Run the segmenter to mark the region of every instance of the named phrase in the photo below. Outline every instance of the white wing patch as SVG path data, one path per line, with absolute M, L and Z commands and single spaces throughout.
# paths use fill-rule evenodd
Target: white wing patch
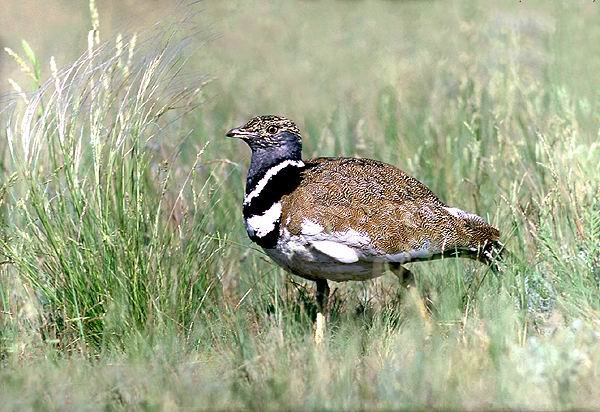
M 314 248 L 321 252 L 342 263 L 348 264 L 357 262 L 360 259 L 356 250 L 344 244 L 333 241 L 323 240 L 321 241 L 312 241 L 311 244 Z
M 434 254 L 439 251 L 428 248 L 424 248 L 411 250 L 406 252 L 402 252 L 394 254 L 389 254 L 383 255 L 383 260 L 390 262 L 402 263 L 409 262 L 416 259 L 427 259 L 434 255 Z
M 353 230 L 349 230 L 341 232 L 326 232 L 323 226 L 308 219 L 304 219 L 301 225 L 301 234 L 298 238 L 308 246 L 317 251 L 340 263 L 350 264 L 358 262 L 363 254 L 369 248 L 370 238 L 365 234 Z M 318 260 L 318 255 L 312 258 Z
M 276 202 L 266 211 L 261 215 L 254 215 L 247 219 L 246 220 L 246 227 L 248 232 L 251 236 L 255 236 L 261 238 L 265 236 L 275 229 L 275 225 L 281 216 L 282 207 L 280 202 Z
M 319 224 L 307 219 L 303 219 L 303 221 L 301 225 L 301 233 L 302 235 L 313 236 L 318 234 L 324 231 L 324 227 Z
M 475 220 L 483 223 L 485 221 L 480 216 L 470 213 L 458 208 L 453 208 L 445 207 L 446 211 L 452 215 L 456 217 L 457 217 L 465 219 Z

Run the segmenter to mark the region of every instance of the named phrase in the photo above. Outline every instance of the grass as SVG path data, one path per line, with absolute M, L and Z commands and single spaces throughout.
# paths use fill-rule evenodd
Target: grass
M 231 2 L 207 2 L 193 19 L 149 33 L 102 39 L 91 33 L 88 50 L 76 61 L 42 80 L 35 50 L 15 51 L 30 70 L 34 91 L 21 93 L 4 109 L 0 141 L 0 353 L 0 410 L 350 409 L 497 408 L 534 409 L 593 408 L 600 403 L 600 209 L 599 48 L 598 8 L 591 2 L 342 2 L 257 2 L 238 8 Z M 257 113 L 280 113 L 296 120 L 305 134 L 305 156 L 342 155 L 373 157 L 396 165 L 424 181 L 449 204 L 478 213 L 499 228 L 512 255 L 502 276 L 496 277 L 479 264 L 457 259 L 411 265 L 418 278 L 417 291 L 403 292 L 392 275 L 362 283 L 336 284 L 329 330 L 322 351 L 312 345 L 313 286 L 278 269 L 246 238 L 240 211 L 248 150 L 223 137 L 225 131 Z M 188 37 L 195 24 L 204 35 Z M 204 26 L 219 34 L 207 39 Z

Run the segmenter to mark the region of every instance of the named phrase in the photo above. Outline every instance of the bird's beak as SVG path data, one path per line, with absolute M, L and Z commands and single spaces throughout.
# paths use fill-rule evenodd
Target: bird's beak
M 237 138 L 242 138 L 249 135 L 250 134 L 240 128 L 233 128 L 226 133 L 226 137 Z

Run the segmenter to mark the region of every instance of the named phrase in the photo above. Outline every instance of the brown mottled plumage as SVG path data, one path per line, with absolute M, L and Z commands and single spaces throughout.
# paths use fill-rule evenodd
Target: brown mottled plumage
M 370 234 L 372 246 L 389 254 L 418 249 L 426 242 L 438 248 L 441 253 L 465 249 L 480 249 L 487 242 L 498 242 L 500 232 L 478 216 L 470 214 L 460 217 L 450 213 L 447 206 L 430 190 L 419 181 L 391 165 L 369 159 L 345 158 L 318 158 L 306 161 L 306 169 L 302 172 L 299 186 L 291 193 L 282 197 L 282 220 L 291 234 L 300 235 L 301 225 L 304 219 L 318 222 L 329 231 L 345 231 L 350 229 Z

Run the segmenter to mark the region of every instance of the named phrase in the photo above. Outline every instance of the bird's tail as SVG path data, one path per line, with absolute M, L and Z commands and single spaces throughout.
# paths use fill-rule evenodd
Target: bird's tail
M 494 273 L 498 273 L 501 272 L 501 268 L 500 264 L 508 253 L 506 249 L 504 244 L 498 240 L 488 240 L 479 248 L 478 253 L 478 259 L 489 266 Z
M 479 261 L 486 264 L 496 273 L 500 272 L 500 264 L 507 253 L 506 249 L 503 243 L 499 240 L 500 236 L 499 230 L 490 225 L 477 215 L 466 215 L 463 220 L 465 233 L 468 240 L 470 253 L 468 257 Z

